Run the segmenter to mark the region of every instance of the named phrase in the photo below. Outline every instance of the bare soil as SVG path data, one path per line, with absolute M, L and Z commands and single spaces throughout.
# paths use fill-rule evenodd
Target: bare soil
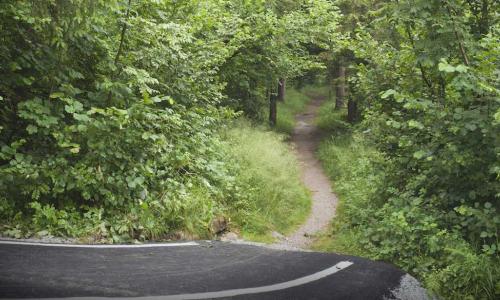
M 306 186 L 312 193 L 312 206 L 310 215 L 304 224 L 301 225 L 296 231 L 282 239 L 276 244 L 287 247 L 300 248 L 304 249 L 309 247 L 317 234 L 327 229 L 330 222 L 335 216 L 338 200 L 337 196 L 333 193 L 330 180 L 325 174 L 319 161 L 315 156 L 316 151 L 322 138 L 321 132 L 315 124 L 315 119 L 318 109 L 325 99 L 321 98 L 315 97 L 308 106 L 305 112 L 296 116 L 296 126 L 291 139 L 296 151 L 295 151 L 299 161 L 302 174 L 302 180 Z

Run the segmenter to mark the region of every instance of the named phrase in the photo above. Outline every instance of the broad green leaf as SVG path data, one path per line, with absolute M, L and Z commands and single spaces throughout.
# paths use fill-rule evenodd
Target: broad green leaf
M 418 121 L 414 120 L 410 120 L 409 122 L 408 120 L 408 126 L 411 128 L 424 129 L 424 125 Z
M 381 98 L 384 99 L 389 98 L 387 97 L 392 96 L 398 93 L 395 90 L 391 89 L 390 89 L 381 94 Z
M 74 119 L 80 121 L 85 122 L 89 122 L 90 120 L 89 116 L 85 114 L 80 114 L 74 113 L 73 115 Z
M 76 154 L 80 152 L 80 148 L 78 147 L 73 147 L 75 148 L 71 148 L 70 151 L 71 153 Z
M 38 132 L 38 127 L 35 126 L 30 124 L 30 125 L 27 126 L 26 129 L 29 134 L 33 134 Z
M 413 157 L 417 159 L 421 159 L 425 157 L 427 153 L 425 151 L 421 150 L 414 152 Z
M 468 67 L 464 65 L 457 65 L 459 66 L 455 67 L 455 70 L 460 73 L 466 73 L 468 71 Z
M 465 123 L 465 127 L 469 130 L 472 131 L 475 131 L 477 128 L 478 127 L 474 124 L 468 123 L 466 125 Z
M 442 72 L 448 73 L 452 73 L 456 71 L 456 68 L 446 62 L 447 61 L 442 60 L 438 65 L 438 70 Z
M 49 98 L 53 99 L 57 98 L 61 98 L 64 97 L 64 93 L 60 92 L 56 92 L 51 94 L 50 94 Z

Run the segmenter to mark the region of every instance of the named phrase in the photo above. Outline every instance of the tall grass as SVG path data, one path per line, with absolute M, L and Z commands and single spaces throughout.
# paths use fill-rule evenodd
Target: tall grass
M 240 167 L 235 180 L 243 189 L 239 191 L 238 203 L 232 207 L 236 208 L 231 212 L 233 222 L 240 230 L 244 238 L 259 241 L 272 241 L 271 232 L 276 231 L 283 234 L 289 233 L 304 221 L 310 210 L 311 201 L 309 193 L 301 181 L 297 161 L 290 148 L 284 141 L 285 136 L 264 129 L 251 126 L 248 122 L 241 120 L 234 124 L 232 128 L 226 132 L 227 146 L 228 151 Z

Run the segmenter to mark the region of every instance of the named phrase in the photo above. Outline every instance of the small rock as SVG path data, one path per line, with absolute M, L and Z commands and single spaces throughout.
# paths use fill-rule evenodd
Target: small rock
M 227 232 L 221 236 L 220 240 L 223 241 L 234 241 L 238 240 L 238 235 L 236 233 L 232 232 Z
M 284 240 L 285 238 L 285 236 L 278 232 L 274 231 L 272 233 L 271 231 L 271 236 L 276 239 L 280 240 Z
M 218 234 L 223 232 L 227 230 L 228 226 L 228 220 L 223 216 L 219 216 L 215 218 L 214 218 L 211 223 L 211 230 L 214 234 Z

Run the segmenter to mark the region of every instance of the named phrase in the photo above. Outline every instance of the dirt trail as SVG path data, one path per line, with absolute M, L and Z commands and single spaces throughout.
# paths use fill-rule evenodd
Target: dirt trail
M 324 99 L 315 97 L 310 103 L 305 112 L 296 116 L 297 123 L 292 136 L 292 142 L 295 146 L 296 150 L 296 154 L 299 160 L 302 174 L 302 180 L 306 186 L 312 192 L 312 206 L 310 215 L 304 224 L 294 232 L 281 240 L 277 245 L 299 248 L 307 248 L 313 240 L 315 235 L 326 229 L 335 215 L 336 208 L 338 200 L 336 195 L 332 192 L 331 183 L 323 170 L 319 160 L 314 156 L 321 139 L 321 135 L 320 131 L 314 123 L 317 112 Z

